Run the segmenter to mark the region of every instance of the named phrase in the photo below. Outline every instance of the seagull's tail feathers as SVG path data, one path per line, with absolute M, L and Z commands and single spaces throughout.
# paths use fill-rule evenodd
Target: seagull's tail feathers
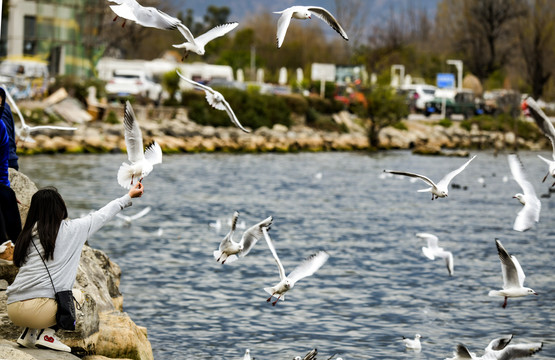
M 213 252 L 214 258 L 217 260 L 219 260 L 222 254 L 222 252 L 218 250 L 217 250 Z
M 554 161 L 544 158 L 546 157 L 540 156 L 542 155 L 537 155 L 539 158 L 548 164 L 550 164 Z
M 145 149 L 145 159 L 147 160 L 153 165 L 157 164 L 162 163 L 162 151 L 160 146 L 155 140 L 152 144 Z
M 215 100 L 215 95 L 209 92 L 206 92 L 206 99 L 209 104 L 215 109 L 225 111 L 226 109 L 224 104 Z
M 273 13 L 277 14 L 281 14 L 284 13 L 285 10 L 281 11 L 274 11 Z
M 495 290 L 491 290 L 490 292 L 489 290 L 488 296 L 502 296 L 504 295 L 500 292 L 502 291 Z
M 265 290 L 268 294 L 273 295 L 274 295 L 274 291 L 272 287 L 266 287 L 265 289 L 264 287 L 264 292 Z
M 227 257 L 225 261 L 227 265 L 228 264 L 231 263 L 237 260 L 239 258 L 235 255 L 231 255 Z
M 133 176 L 133 170 L 131 165 L 123 162 L 119 169 L 117 175 L 117 180 L 120 186 L 124 188 L 129 189 L 131 188 L 131 180 Z
M 429 187 L 429 188 L 417 190 L 419 192 L 430 192 L 432 191 L 432 187 Z

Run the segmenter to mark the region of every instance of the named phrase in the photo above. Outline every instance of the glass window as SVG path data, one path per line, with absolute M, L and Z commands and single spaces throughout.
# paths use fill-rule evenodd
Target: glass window
M 24 16 L 24 36 L 23 51 L 24 55 L 35 55 L 37 50 L 36 27 L 36 16 Z

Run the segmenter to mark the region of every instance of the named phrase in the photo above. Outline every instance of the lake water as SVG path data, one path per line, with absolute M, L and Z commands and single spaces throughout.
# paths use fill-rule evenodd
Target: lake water
M 430 194 L 416 192 L 427 185 L 401 177 L 384 177 L 383 169 L 405 170 L 425 174 L 436 181 L 465 162 L 465 158 L 415 156 L 405 150 L 378 153 L 222 154 L 168 155 L 144 181 L 145 195 L 123 212 L 129 216 L 151 205 L 151 213 L 127 227 L 115 218 L 89 241 L 91 245 L 106 252 L 122 269 L 121 290 L 124 295 L 124 309 L 136 323 L 147 328 L 155 359 L 241 359 L 247 347 L 256 359 L 292 359 L 316 347 L 322 360 L 336 353 L 344 359 L 440 359 L 451 357 L 457 343 L 464 343 L 479 356 L 492 338 L 514 333 L 513 343 L 544 341 L 544 348 L 534 359 L 555 359 L 555 281 L 554 272 L 555 226 L 555 198 L 542 198 L 541 220 L 532 230 L 521 233 L 512 230 L 513 221 L 521 206 L 512 196 L 521 189 L 510 177 L 506 154 L 494 157 L 492 152 L 477 152 L 478 156 L 453 182 L 462 188 L 450 189 L 449 197 L 432 201 Z M 125 193 L 117 184 L 116 173 L 126 154 L 66 155 L 24 157 L 20 161 L 21 170 L 40 186 L 56 185 L 67 203 L 71 217 L 78 217 Z M 275 218 L 270 233 L 287 274 L 317 249 L 329 251 L 330 259 L 316 274 L 300 281 L 275 308 L 265 301 L 268 296 L 263 289 L 279 282 L 278 270 L 264 239 L 259 242 L 248 256 L 228 265 L 217 264 L 212 254 L 228 230 L 226 222 L 235 209 L 240 212 L 239 221 L 250 226 L 271 215 Z M 502 309 L 503 298 L 487 296 L 489 290 L 502 288 L 502 277 L 494 238 L 499 238 L 510 253 L 517 257 L 527 276 L 525 285 L 534 288 L 540 295 L 509 300 L 507 309 Z M 415 237 L 416 232 L 429 232 L 438 235 L 442 247 L 454 253 L 455 272 L 450 278 L 442 260 L 430 261 L 421 254 L 424 243 Z M 548 183 L 540 183 L 548 168 L 532 151 L 519 153 L 539 196 L 548 192 Z M 423 336 L 421 353 L 405 351 L 401 336 L 413 338 L 416 332 Z M 224 224 L 219 233 L 208 225 L 219 218 Z

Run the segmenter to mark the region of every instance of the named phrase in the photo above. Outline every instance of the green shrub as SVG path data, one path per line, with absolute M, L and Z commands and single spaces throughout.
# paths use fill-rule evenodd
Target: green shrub
M 400 121 L 398 122 L 393 124 L 392 127 L 399 130 L 406 131 L 408 130 L 408 128 L 406 124 L 402 121 Z
M 438 121 L 438 123 L 439 125 L 444 127 L 447 128 L 451 127 L 453 124 L 452 120 L 448 119 L 442 119 Z
M 280 96 L 266 95 L 244 92 L 238 89 L 218 89 L 232 108 L 239 121 L 243 126 L 255 129 L 264 126 L 271 128 L 275 124 L 281 124 L 289 127 L 292 123 L 290 117 L 291 111 L 287 105 L 286 101 Z M 214 109 L 208 104 L 203 96 L 193 95 L 188 92 L 183 94 L 183 105 L 189 107 L 189 115 L 190 119 L 202 125 L 221 126 L 232 126 L 229 118 L 226 112 Z
M 292 94 L 290 95 L 281 95 L 281 96 L 291 111 L 292 112 L 298 114 L 305 114 L 307 111 L 309 106 L 308 102 L 306 98 L 300 95 L 296 94 Z
M 483 115 L 478 116 L 462 121 L 460 126 L 468 131 L 470 131 L 472 124 L 476 124 L 478 128 L 485 131 L 515 132 L 516 135 L 528 140 L 537 140 L 541 138 L 541 134 L 538 128 L 532 123 L 527 122 L 520 119 L 516 119 L 507 114 L 500 114 L 499 116 Z
M 339 101 L 327 99 L 323 99 L 319 97 L 315 96 L 310 96 L 306 98 L 309 107 L 314 109 L 318 112 L 324 114 L 331 114 L 336 113 L 344 109 L 345 105 Z
M 306 113 L 306 125 L 315 129 L 326 131 L 331 131 L 343 133 L 348 133 L 348 128 L 343 124 L 339 124 L 334 121 L 331 115 L 322 115 L 312 108 L 309 108 Z
M 119 124 L 120 122 L 118 117 L 114 110 L 110 110 L 107 115 L 105 121 L 106 123 L 111 124 Z

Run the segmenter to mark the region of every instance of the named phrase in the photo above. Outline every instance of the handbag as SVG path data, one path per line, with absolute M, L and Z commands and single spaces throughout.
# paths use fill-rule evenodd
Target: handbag
M 53 281 L 50 274 L 47 266 L 44 259 L 40 253 L 33 240 L 31 240 L 41 259 L 46 269 L 55 293 L 55 299 L 58 305 L 57 309 L 56 318 L 56 322 L 59 327 L 65 330 L 75 330 L 76 320 L 76 316 L 74 298 L 72 290 L 67 290 L 56 292 Z

